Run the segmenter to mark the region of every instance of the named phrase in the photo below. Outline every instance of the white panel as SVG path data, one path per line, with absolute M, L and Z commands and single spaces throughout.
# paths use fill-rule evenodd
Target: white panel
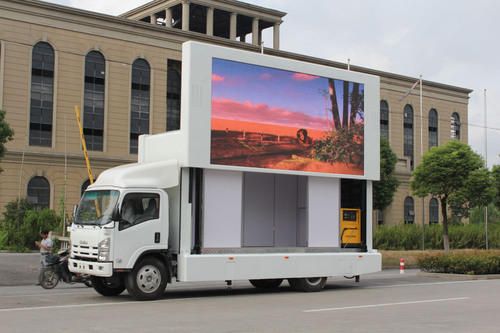
M 381 271 L 381 253 L 353 253 L 297 253 L 275 254 L 238 254 L 216 255 L 180 255 L 179 260 L 179 270 L 182 274 L 178 281 L 213 281 L 259 279 L 282 278 L 332 276 L 347 276 L 366 274 Z
M 244 189 L 243 234 L 243 246 L 273 246 L 274 242 L 274 175 L 270 174 L 256 173 L 244 173 Z
M 205 170 L 204 175 L 204 190 L 203 243 L 203 248 L 218 248 L 231 247 L 236 248 L 241 247 L 241 233 L 242 217 L 241 213 L 242 207 L 242 191 L 243 177 L 241 172 Z
M 340 195 L 340 179 L 313 177 L 309 177 L 308 186 L 308 200 L 309 204 L 308 211 L 308 247 L 339 247 L 339 229 Z
M 274 215 L 275 231 L 275 238 L 274 247 L 295 247 L 297 244 L 297 177 L 288 175 L 276 175 L 275 180 L 275 211 Z

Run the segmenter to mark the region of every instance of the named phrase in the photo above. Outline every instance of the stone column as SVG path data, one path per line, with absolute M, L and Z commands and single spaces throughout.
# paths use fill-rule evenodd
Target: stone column
M 259 20 L 258 18 L 254 18 L 252 24 L 252 44 L 255 45 L 259 45 Z
M 166 27 L 171 28 L 172 26 L 172 12 L 171 8 L 167 8 L 165 11 L 165 21 Z
M 157 23 L 157 14 L 155 13 L 156 14 L 152 14 L 150 17 L 150 23 L 156 25 Z
M 230 39 L 232 40 L 236 40 L 237 26 L 237 13 L 231 13 L 230 20 Z
M 206 28 L 206 34 L 210 36 L 213 36 L 214 24 L 214 8 L 210 7 L 207 7 L 207 11 Z
M 187 31 L 189 31 L 190 25 L 190 4 L 188 0 L 183 0 L 182 3 L 182 30 Z
M 277 50 L 279 50 L 280 46 L 280 23 L 275 23 L 273 29 L 273 48 Z

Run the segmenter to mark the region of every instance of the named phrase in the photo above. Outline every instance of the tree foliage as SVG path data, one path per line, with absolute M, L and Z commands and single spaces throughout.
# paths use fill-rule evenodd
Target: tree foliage
M 14 132 L 6 121 L 5 118 L 5 111 L 0 110 L 0 158 L 4 157 L 5 151 L 5 144 L 9 141 L 13 139 Z M 1 167 L 0 169 L 0 173 L 2 171 Z
M 445 250 L 449 250 L 448 223 L 448 205 L 450 201 L 454 201 L 461 197 L 463 204 L 471 204 L 471 202 L 466 203 L 462 200 L 471 200 L 467 187 L 485 188 L 487 186 L 474 178 L 480 176 L 482 180 L 485 172 L 481 171 L 484 164 L 480 156 L 474 152 L 469 146 L 456 140 L 452 140 L 445 145 L 433 148 L 424 155 L 422 163 L 415 169 L 411 183 L 412 189 L 416 196 L 423 197 L 430 195 L 439 199 L 441 203 L 441 212 L 443 219 L 443 245 Z M 486 200 L 485 197 L 478 201 Z
M 500 209 L 500 165 L 494 165 L 492 169 L 492 174 L 494 182 L 494 186 L 496 190 L 496 195 L 494 201 L 495 206 L 499 209 Z
M 395 193 L 399 184 L 399 182 L 394 174 L 395 168 L 397 161 L 397 156 L 392 150 L 387 140 L 382 139 L 380 143 L 380 181 L 374 182 L 373 189 L 373 203 L 374 209 L 383 210 L 391 204 Z
M 0 227 L 5 236 L 3 245 L 12 250 L 19 251 L 23 251 L 29 249 L 35 249 L 34 242 L 40 238 L 39 233 L 43 230 L 55 230 L 59 224 L 59 219 L 54 211 L 49 209 L 37 210 L 25 199 L 10 202 L 6 205 Z

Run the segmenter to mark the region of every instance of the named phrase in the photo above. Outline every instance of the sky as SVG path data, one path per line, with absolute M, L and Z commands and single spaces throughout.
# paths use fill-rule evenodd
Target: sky
M 469 128 L 469 142 L 475 151 L 485 156 L 485 143 L 484 90 L 487 89 L 487 119 L 488 165 L 500 164 L 500 79 L 500 44 L 496 35 L 500 28 L 500 1 L 494 0 L 380 0 L 376 1 L 362 0 L 316 0 L 312 1 L 294 0 L 253 0 L 246 2 L 287 12 L 281 27 L 281 49 L 287 51 L 343 62 L 350 58 L 351 64 L 416 77 L 422 75 L 423 79 L 473 89 L 469 104 L 469 119 L 461 122 Z M 143 4 L 149 0 L 49 0 L 52 2 L 104 13 L 116 15 Z M 270 29 L 264 36 L 264 40 L 269 40 Z

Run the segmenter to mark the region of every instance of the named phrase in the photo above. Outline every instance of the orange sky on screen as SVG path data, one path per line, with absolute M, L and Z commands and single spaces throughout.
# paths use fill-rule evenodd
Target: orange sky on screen
M 279 125 L 258 123 L 233 120 L 222 119 L 218 118 L 212 118 L 212 130 L 219 130 L 223 131 L 227 129 L 231 131 L 240 131 L 270 134 L 282 136 L 287 136 L 296 137 L 297 132 L 301 127 L 288 127 Z M 324 131 L 313 130 L 306 128 L 308 134 L 311 138 L 316 139 L 320 138 L 326 135 Z

